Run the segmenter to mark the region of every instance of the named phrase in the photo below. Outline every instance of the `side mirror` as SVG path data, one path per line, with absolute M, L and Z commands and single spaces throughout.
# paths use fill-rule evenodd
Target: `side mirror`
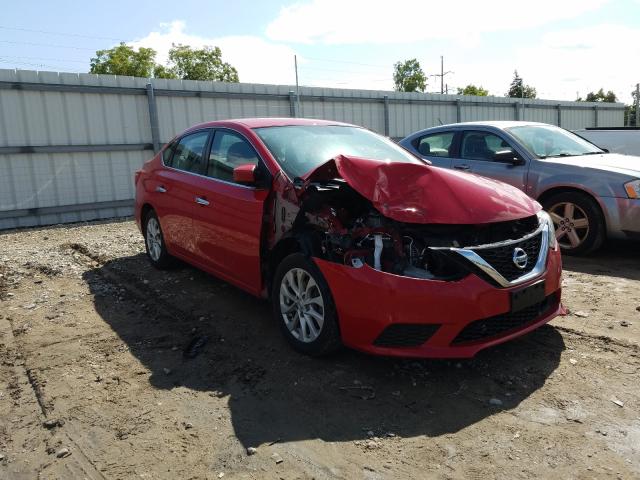
M 502 150 L 504 151 L 499 151 L 495 153 L 494 157 L 494 161 L 506 163 L 509 163 L 515 166 L 519 165 L 523 165 L 525 162 L 523 158 L 518 155 L 518 154 L 511 150 Z
M 257 168 L 255 164 L 243 164 L 234 168 L 233 173 L 233 178 L 234 182 L 242 184 L 255 185 L 258 179 Z

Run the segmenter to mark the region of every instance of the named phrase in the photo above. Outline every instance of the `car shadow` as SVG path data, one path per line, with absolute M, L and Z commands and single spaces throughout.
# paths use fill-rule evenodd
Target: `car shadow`
M 235 434 L 243 446 L 257 446 L 266 443 L 317 438 L 327 441 L 362 440 L 372 436 L 435 436 L 458 431 L 504 409 L 512 409 L 541 387 L 559 364 L 564 345 L 560 332 L 550 326 L 543 327 L 522 338 L 482 352 L 474 359 L 457 361 L 388 359 L 370 356 L 347 350 L 326 358 L 309 358 L 294 352 L 287 344 L 271 316 L 270 304 L 247 294 L 213 277 L 185 265 L 168 272 L 160 272 L 150 267 L 143 254 L 114 260 L 86 272 L 84 278 L 94 296 L 95 308 L 101 317 L 126 344 L 131 352 L 150 372 L 149 381 L 154 388 L 170 390 L 179 386 L 227 398 Z
M 622 241 L 614 241 L 612 240 L 605 243 L 601 249 L 587 256 L 581 256 L 583 257 L 563 255 L 563 267 L 565 270 L 572 271 L 594 275 L 603 275 L 624 278 L 631 280 L 640 280 L 640 242 Z

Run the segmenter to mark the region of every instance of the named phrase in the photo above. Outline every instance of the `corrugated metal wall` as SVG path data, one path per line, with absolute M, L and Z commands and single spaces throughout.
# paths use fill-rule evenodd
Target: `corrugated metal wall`
M 132 182 L 133 173 L 145 160 L 153 155 L 153 144 L 166 142 L 176 134 L 195 123 L 224 118 L 291 116 L 295 114 L 296 101 L 290 86 L 220 83 L 153 79 L 153 97 L 147 89 L 148 80 L 139 78 L 28 71 L 0 70 L 0 229 L 86 220 L 132 214 L 131 203 L 134 193 Z M 609 105 L 490 97 L 463 97 L 444 95 L 302 87 L 300 91 L 299 116 L 330 119 L 361 125 L 395 138 L 403 137 L 417 130 L 440 124 L 478 120 L 531 120 L 557 124 L 569 129 L 597 126 L 622 126 L 624 106 L 620 104 Z M 158 136 L 152 135 L 151 104 L 156 106 L 158 120 Z

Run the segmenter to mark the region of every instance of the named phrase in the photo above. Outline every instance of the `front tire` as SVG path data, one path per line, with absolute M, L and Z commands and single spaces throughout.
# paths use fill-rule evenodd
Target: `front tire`
M 341 348 L 341 341 L 336 310 L 330 290 L 322 274 L 315 264 L 303 254 L 295 253 L 284 258 L 277 268 L 274 277 L 271 296 L 274 316 L 289 343 L 299 352 L 312 356 L 320 356 L 332 353 Z
M 562 192 L 551 196 L 544 203 L 544 208 L 549 214 L 554 222 L 556 237 L 563 253 L 569 255 L 582 255 L 590 253 L 600 248 L 605 238 L 605 222 L 601 211 L 595 200 L 586 194 L 578 192 Z
M 148 259 L 155 268 L 162 269 L 166 269 L 172 266 L 173 262 L 173 258 L 169 254 L 167 250 L 159 220 L 155 211 L 151 210 L 146 214 L 144 222 L 144 232 L 146 252 Z

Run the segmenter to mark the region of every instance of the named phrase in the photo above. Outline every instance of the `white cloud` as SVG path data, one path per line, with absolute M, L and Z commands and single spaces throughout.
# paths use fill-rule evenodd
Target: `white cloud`
M 377 2 L 370 0 L 312 0 L 305 3 L 298 3 L 282 8 L 278 17 L 267 26 L 266 32 L 268 37 L 275 41 L 334 44 L 408 43 L 434 39 L 452 39 L 463 42 L 476 40 L 479 35 L 486 32 L 509 31 L 539 27 L 556 21 L 574 18 L 583 13 L 594 10 L 605 4 L 609 0 L 538 0 L 535 5 L 509 0 L 486 0 L 480 3 L 460 0 L 450 0 L 446 2 L 431 2 L 423 0 L 396 0 L 392 5 L 387 2 Z
M 293 63 L 294 50 L 287 46 L 271 42 L 259 37 L 249 36 L 204 37 L 190 34 L 185 31 L 186 24 L 182 21 L 177 20 L 170 23 L 160 25 L 160 30 L 152 32 L 142 38 L 129 43 L 136 48 L 143 47 L 149 47 L 154 49 L 158 52 L 157 61 L 164 64 L 168 57 L 168 53 L 173 43 L 189 45 L 193 47 L 201 47 L 207 45 L 220 47 L 223 60 L 237 68 L 241 82 L 256 83 L 295 84 L 295 77 Z
M 577 91 L 583 97 L 590 91 L 595 91 L 601 88 L 613 90 L 621 101 L 630 103 L 631 97 L 630 93 L 640 76 L 640 65 L 636 60 L 640 55 L 640 45 L 637 40 L 640 36 L 640 29 L 620 25 L 603 24 L 589 27 L 562 30 L 544 35 L 540 45 L 533 46 L 516 53 L 526 67 L 521 72 L 526 82 L 535 85 L 546 99 L 550 96 L 547 91 L 556 97 L 573 99 Z

